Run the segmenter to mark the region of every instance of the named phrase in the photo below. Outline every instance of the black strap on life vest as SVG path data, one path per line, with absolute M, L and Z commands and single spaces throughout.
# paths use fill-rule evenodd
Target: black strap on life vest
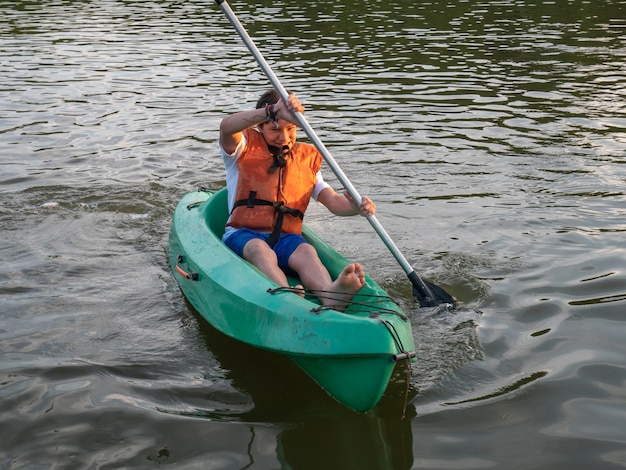
M 272 249 L 278 241 L 282 228 L 285 213 L 303 220 L 304 214 L 301 210 L 292 208 L 285 206 L 283 201 L 276 201 L 274 202 L 256 198 L 256 191 L 250 191 L 249 195 L 247 199 L 240 199 L 234 203 L 233 210 L 238 207 L 245 206 L 248 208 L 252 208 L 256 205 L 261 206 L 273 206 L 275 210 L 278 214 L 277 219 L 272 232 L 266 241 Z

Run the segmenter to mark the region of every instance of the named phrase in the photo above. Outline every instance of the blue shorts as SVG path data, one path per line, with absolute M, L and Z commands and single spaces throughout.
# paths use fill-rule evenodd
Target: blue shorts
M 278 266 L 284 271 L 290 275 L 294 272 L 289 268 L 288 261 L 290 257 L 300 244 L 307 243 L 303 236 L 299 234 L 285 233 L 281 233 L 277 242 L 273 249 L 277 256 L 278 260 Z M 243 249 L 247 242 L 253 239 L 258 239 L 267 240 L 271 234 L 256 231 L 245 228 L 241 228 L 231 233 L 224 241 L 229 248 L 241 257 L 243 257 Z

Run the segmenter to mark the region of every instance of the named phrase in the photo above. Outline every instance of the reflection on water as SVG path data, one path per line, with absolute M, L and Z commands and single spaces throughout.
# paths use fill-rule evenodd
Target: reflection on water
M 251 106 L 268 83 L 216 5 L 204 1 L 0 1 L 0 110 L 1 321 L 0 451 L 2 468 L 128 468 L 167 463 L 196 468 L 338 468 L 503 468 L 519 461 L 519 467 L 618 468 L 625 463 L 623 306 L 626 294 L 623 250 L 626 140 L 625 5 L 617 0 L 512 0 L 331 2 L 233 1 L 232 6 L 286 86 L 301 95 L 310 122 L 357 188 L 377 201 L 379 219 L 419 274 L 445 287 L 462 302 L 457 312 L 414 309 L 408 280 L 365 221 L 338 219 L 313 206 L 306 222 L 347 257 L 357 259 L 402 303 L 414 326 L 419 361 L 407 372 L 397 371 L 381 405 L 366 415 L 351 414 L 320 391 L 291 363 L 223 339 L 189 308 L 171 277 L 165 256 L 170 217 L 181 194 L 200 185 L 216 190 L 224 186 L 224 172 L 216 148 L 217 128 L 222 115 Z M 327 168 L 326 179 L 338 185 Z

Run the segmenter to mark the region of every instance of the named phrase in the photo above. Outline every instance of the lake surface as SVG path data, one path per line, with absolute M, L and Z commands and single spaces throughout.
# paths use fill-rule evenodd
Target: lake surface
M 415 308 L 405 274 L 363 218 L 339 219 L 314 206 L 306 221 L 343 254 L 357 261 L 403 304 L 413 323 L 419 360 L 409 371 L 399 369 L 379 407 L 361 416 L 339 406 L 282 358 L 252 350 L 218 334 L 186 303 L 166 263 L 167 238 L 172 212 L 181 195 L 200 186 L 219 190 L 226 182 L 217 147 L 217 129 L 223 115 L 252 107 L 269 84 L 214 1 L 0 1 L 0 397 L 0 467 L 8 469 L 110 469 L 167 466 L 189 469 L 609 469 L 626 467 L 626 4 L 622 0 L 294 1 L 234 1 L 230 4 L 286 87 L 300 95 L 310 123 L 358 190 L 376 200 L 379 220 L 420 275 L 444 287 L 461 302 L 455 312 Z M 327 167 L 326 180 L 340 187 Z

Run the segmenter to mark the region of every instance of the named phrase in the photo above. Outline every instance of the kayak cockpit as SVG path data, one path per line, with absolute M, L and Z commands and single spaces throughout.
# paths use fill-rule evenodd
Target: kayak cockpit
M 391 313 L 404 316 L 403 312 L 387 294 L 374 283 L 368 282 L 354 297 L 346 309 L 344 313 L 367 316 L 376 316 L 382 313 Z M 224 189 L 215 193 L 203 203 L 201 208 L 202 214 L 208 228 L 219 241 L 223 237 L 228 216 L 228 192 Z M 302 233 L 307 242 L 314 246 L 320 258 L 334 279 L 349 262 L 349 261 L 332 249 L 305 225 Z M 305 291 L 305 298 L 319 306 L 311 311 L 318 313 L 324 310 L 319 297 L 326 295 L 332 297 L 332 293 Z M 301 284 L 299 278 L 292 275 L 288 277 L 289 285 L 294 286 Z M 275 288 L 275 293 L 281 292 L 281 288 Z

